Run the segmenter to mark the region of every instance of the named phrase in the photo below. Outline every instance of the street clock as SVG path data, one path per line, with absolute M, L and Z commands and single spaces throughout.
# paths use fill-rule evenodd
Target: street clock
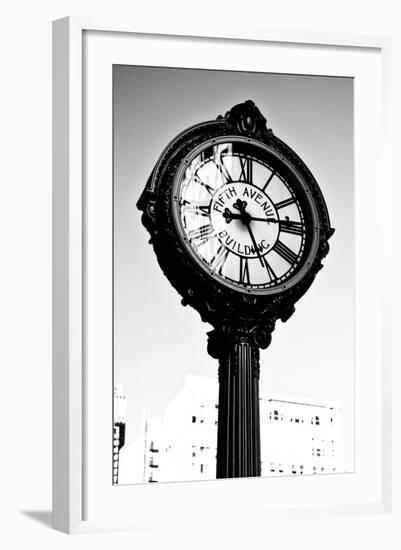
M 309 288 L 329 250 L 328 241 L 333 232 L 324 198 L 315 178 L 300 157 L 266 127 L 266 120 L 254 103 L 248 99 L 215 120 L 198 123 L 183 131 L 170 142 L 160 156 L 138 202 L 138 208 L 143 211 L 142 221 L 149 233 L 160 266 L 172 285 L 182 295 L 182 303 L 197 309 L 203 321 L 210 323 L 215 329 L 209 333 L 208 352 L 220 361 L 219 376 L 220 381 L 217 474 L 218 478 L 260 474 L 259 404 L 258 400 L 259 348 L 266 348 L 270 343 L 276 320 L 286 321 L 295 311 L 294 305 Z

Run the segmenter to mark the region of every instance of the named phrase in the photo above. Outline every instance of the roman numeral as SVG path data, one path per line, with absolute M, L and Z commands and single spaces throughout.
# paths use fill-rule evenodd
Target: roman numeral
M 190 202 L 184 199 L 180 202 L 180 206 L 184 207 L 184 214 L 188 213 L 202 216 L 209 217 L 210 215 L 210 203 L 206 202 L 198 202 L 194 201 Z
M 287 233 L 302 236 L 302 235 L 304 231 L 304 227 L 302 223 L 288 220 L 280 220 L 279 223 L 280 230 Z
M 223 180 L 223 184 L 230 182 L 232 182 L 232 179 L 230 174 L 227 168 L 224 163 L 223 157 L 221 155 L 217 161 L 214 157 L 213 161 L 217 168 L 220 172 L 222 176 Z
M 225 263 L 230 252 L 228 249 L 227 249 L 222 245 L 220 245 L 220 246 L 216 253 L 213 257 L 210 262 L 211 267 L 220 274 L 222 273 L 222 270 Z
M 275 273 L 270 265 L 266 259 L 266 258 L 264 255 L 262 258 L 264 266 L 266 269 L 269 276 L 270 280 L 271 281 L 275 280 L 277 277 Z
M 279 240 L 278 240 L 273 248 L 273 250 L 277 253 L 292 266 L 295 263 L 297 259 L 297 255 L 289 248 Z
M 248 259 L 241 256 L 240 257 L 240 269 L 239 282 L 245 284 L 250 284 L 250 279 L 249 268 Z
M 202 180 L 196 173 L 193 177 L 194 181 L 206 189 L 208 193 L 212 196 L 214 195 L 215 189 Z
M 286 199 L 275 204 L 275 207 L 277 210 L 283 208 L 292 204 L 295 203 L 295 198 L 291 197 L 291 198 Z
M 274 170 L 270 175 L 265 184 L 263 188 L 261 189 L 264 191 L 265 191 L 271 181 L 272 180 L 276 173 Z
M 252 159 L 241 157 L 239 157 L 240 167 L 240 172 L 239 181 L 248 182 L 248 183 L 252 183 L 252 171 L 253 163 Z
M 214 234 L 214 230 L 213 226 L 209 223 L 188 232 L 187 237 L 196 248 L 205 242 L 210 239 L 210 237 Z

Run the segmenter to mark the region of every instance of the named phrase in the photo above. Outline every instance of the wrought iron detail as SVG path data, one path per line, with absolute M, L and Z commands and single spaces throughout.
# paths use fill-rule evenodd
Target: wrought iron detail
M 218 459 L 218 477 L 231 477 L 237 475 L 260 475 L 260 444 L 258 406 L 259 350 L 269 347 L 277 319 L 285 322 L 294 314 L 296 302 L 305 294 L 322 266 L 322 261 L 329 251 L 328 241 L 333 232 L 324 198 L 315 179 L 305 164 L 291 148 L 273 134 L 266 124 L 266 120 L 252 100 L 247 100 L 213 121 L 197 124 L 182 132 L 168 144 L 158 160 L 136 205 L 143 212 L 141 221 L 150 234 L 150 240 L 162 271 L 182 298 L 181 305 L 193 307 L 200 315 L 202 321 L 210 323 L 215 329 L 208 333 L 208 353 L 219 360 L 220 399 L 219 404 L 219 436 L 218 455 L 225 458 Z M 185 248 L 174 223 L 172 207 L 172 194 L 174 178 L 188 155 L 197 147 L 208 141 L 226 136 L 244 136 L 266 146 L 293 168 L 302 180 L 308 194 L 313 203 L 317 218 L 314 222 L 318 231 L 316 252 L 302 278 L 296 283 L 275 293 L 265 294 L 245 294 L 221 284 L 197 264 Z M 255 441 L 247 441 L 248 449 L 232 448 L 233 456 L 228 456 L 222 447 L 229 430 L 230 437 L 238 437 L 235 425 L 238 412 L 230 408 L 234 397 L 242 410 L 250 411 L 251 432 Z M 247 395 L 241 393 L 245 386 L 249 390 Z M 259 466 L 250 466 L 259 460 Z
M 253 101 L 248 100 L 241 104 L 234 106 L 230 111 L 226 113 L 225 124 L 228 131 L 239 135 L 243 135 L 257 139 L 261 139 L 268 136 L 271 131 L 266 128 L 266 120 Z

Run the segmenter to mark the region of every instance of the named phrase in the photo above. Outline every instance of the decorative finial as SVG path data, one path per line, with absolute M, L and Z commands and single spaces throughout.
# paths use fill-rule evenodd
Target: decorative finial
M 254 138 L 259 138 L 268 133 L 268 130 L 266 126 L 266 120 L 252 100 L 248 100 L 235 106 L 226 114 L 226 127 L 229 132 L 231 131 Z

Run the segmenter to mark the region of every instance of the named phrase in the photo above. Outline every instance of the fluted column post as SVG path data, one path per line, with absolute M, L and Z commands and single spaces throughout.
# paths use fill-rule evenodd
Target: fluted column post
M 255 344 L 253 339 L 247 335 L 235 333 L 231 334 L 229 338 L 220 331 L 212 331 L 209 335 L 209 354 L 219 359 L 219 394 L 218 417 L 217 452 L 217 478 L 248 477 L 261 476 L 260 429 L 259 400 L 259 346 Z

